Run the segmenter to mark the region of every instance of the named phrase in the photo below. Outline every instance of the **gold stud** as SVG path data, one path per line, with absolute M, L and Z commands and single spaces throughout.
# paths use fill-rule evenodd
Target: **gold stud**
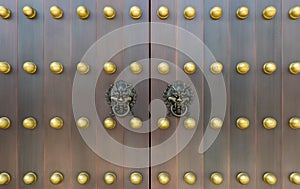
M 64 177 L 62 173 L 58 172 L 54 172 L 50 177 L 50 182 L 55 185 L 57 185 L 61 183 L 64 179 Z
M 248 7 L 243 6 L 239 8 L 238 8 L 236 12 L 237 17 L 240 19 L 242 19 L 242 20 L 247 18 L 249 13 L 249 11 Z
M 277 67 L 275 63 L 271 62 L 268 62 L 264 64 L 263 69 L 264 73 L 269 74 L 269 75 L 274 73 L 276 71 Z
M 23 65 L 23 69 L 26 73 L 31 74 L 32 74 L 36 73 L 37 69 L 36 63 L 35 65 L 33 62 L 25 62 Z
M 295 129 L 300 129 L 300 118 L 298 117 L 293 117 L 289 120 L 289 124 L 290 128 Z
M 77 177 L 77 181 L 79 184 L 84 185 L 89 181 L 90 177 L 88 173 L 86 172 L 80 172 Z
M 242 62 L 238 63 L 238 64 L 236 68 L 237 72 L 240 74 L 247 74 L 250 69 L 250 65 L 246 62 Z
M 110 19 L 111 19 L 115 18 L 116 14 L 116 12 L 114 8 L 110 6 L 105 6 L 103 10 L 103 15 L 104 13 L 105 18 Z
M 141 119 L 137 117 L 133 117 L 130 121 L 130 127 L 134 129 L 138 129 L 142 127 L 142 120 Z
M 217 20 L 221 18 L 222 16 L 222 8 L 218 6 L 213 7 L 210 11 L 210 15 L 212 19 Z
M 168 118 L 160 118 L 157 123 L 159 128 L 163 130 L 165 130 L 169 128 L 170 124 L 170 122 Z
M 239 173 L 237 176 L 237 180 L 240 184 L 245 185 L 249 184 L 250 180 L 250 178 L 248 174 L 246 173 Z
M 137 172 L 134 172 L 130 174 L 130 182 L 135 185 L 137 185 L 141 183 L 143 179 L 143 177 L 141 173 Z
M 275 175 L 271 173 L 265 173 L 263 176 L 263 178 L 264 182 L 270 185 L 275 185 L 277 183 L 277 179 Z
M 5 117 L 1 117 L 0 120 L 0 129 L 8 129 L 9 128 L 11 123 L 9 118 Z
M 300 173 L 294 173 L 296 172 L 292 173 L 291 172 L 289 179 L 291 183 L 298 185 L 300 185 Z
M 63 71 L 63 65 L 61 63 L 57 62 L 52 62 L 50 65 L 50 70 L 55 74 L 61 74 Z
M 300 16 L 300 6 L 294 6 L 296 7 L 292 7 L 289 11 L 289 15 L 291 19 L 298 19 Z
M 89 10 L 84 6 L 78 6 L 77 9 L 77 14 L 80 19 L 84 19 L 83 20 L 88 18 L 90 13 L 89 14 Z
M 185 73 L 190 74 L 192 74 L 196 72 L 196 65 L 192 62 L 187 62 L 186 64 L 185 62 L 184 69 Z
M 107 74 L 111 74 L 115 73 L 117 69 L 116 65 L 112 62 L 106 62 L 104 65 L 103 70 L 104 68 L 104 70 Z
M 63 16 L 63 10 L 59 7 L 55 5 L 51 7 L 50 8 L 50 14 L 51 14 L 53 18 L 58 19 L 62 18 Z
M 160 184 L 165 185 L 169 183 L 170 179 L 170 175 L 166 172 L 162 172 L 158 174 L 157 178 Z
M 84 129 L 85 128 L 89 127 L 89 120 L 85 117 L 80 117 L 76 122 L 77 127 Z
M 62 128 L 64 124 L 63 120 L 59 117 L 55 117 L 51 119 L 50 122 L 50 126 L 55 129 L 61 129 Z
M 5 185 L 10 183 L 11 178 L 9 174 L 10 173 L 2 172 L 0 174 L 0 185 Z
M 142 68 L 143 68 L 141 64 L 137 62 L 134 62 L 130 64 L 130 69 L 133 74 L 138 74 L 142 72 Z
M 247 118 L 243 117 L 241 117 L 236 120 L 236 125 L 238 128 L 244 130 L 242 129 L 247 129 L 249 127 L 250 123 L 250 122 Z
M 110 130 L 115 128 L 117 123 L 116 122 L 113 118 L 109 117 L 107 117 L 104 121 L 103 123 L 105 128 Z
M 211 175 L 210 179 L 213 184 L 218 185 L 222 184 L 223 182 L 223 178 L 222 174 L 216 172 L 212 174 Z
M 36 11 L 33 7 L 29 6 L 24 6 L 22 12 L 23 10 L 23 13 L 27 18 L 32 19 L 36 17 Z
M 83 75 L 88 73 L 89 71 L 89 65 L 83 62 L 79 62 L 77 65 L 77 71 L 81 74 Z
M 277 11 L 275 7 L 273 6 L 269 6 L 264 9 L 262 14 L 265 19 L 269 20 L 273 18 L 276 14 Z
M 268 129 L 271 130 L 269 129 L 273 129 L 277 126 L 277 122 L 274 118 L 268 117 L 263 120 L 263 124 L 264 128 Z
M 184 127 L 187 129 L 194 129 L 196 126 L 196 121 L 192 118 L 188 118 L 184 120 Z
M 10 72 L 11 68 L 10 64 L 9 64 L 6 62 L 0 62 L 0 72 L 4 74 L 6 74 Z
M 189 172 L 185 173 L 183 178 L 184 180 L 187 184 L 191 185 L 196 184 L 194 183 L 198 180 L 197 179 L 196 175 L 192 172 Z
M 291 63 L 289 67 L 289 69 L 290 73 L 291 73 L 295 75 L 299 74 L 300 72 L 300 62 L 293 62 L 295 63 Z
M 104 178 L 103 178 L 105 183 L 108 185 L 110 185 L 114 183 L 117 179 L 117 177 L 114 173 L 110 172 L 108 172 L 104 174 Z
M 33 117 L 29 117 L 23 120 L 23 126 L 24 128 L 32 130 L 32 129 L 36 128 L 37 124 L 37 122 Z
M 211 64 L 210 69 L 211 73 L 212 73 L 216 75 L 221 73 L 223 69 L 223 67 L 222 63 L 218 62 L 213 62 L 215 63 Z
M 161 62 L 161 64 L 160 62 L 157 68 L 157 69 L 159 73 L 164 75 L 169 73 L 170 69 L 169 64 L 165 62 Z
M 157 14 L 159 18 L 163 20 L 168 18 L 169 16 L 169 11 L 168 7 L 164 6 L 160 6 L 158 10 L 157 9 Z
M 142 15 L 142 10 L 137 6 L 132 6 L 130 9 L 130 14 L 131 18 L 135 19 L 139 19 Z
M 9 9 L 4 6 L 0 6 L 0 17 L 4 19 L 8 19 L 11 15 L 11 13 Z
M 196 14 L 196 9 L 194 7 L 190 6 L 189 6 L 185 8 L 184 13 L 184 17 L 189 20 L 193 20 L 191 19 L 195 18 Z
M 223 124 L 223 122 L 220 118 L 214 117 L 216 118 L 212 118 L 210 122 L 210 124 L 211 128 L 215 129 L 219 129 L 222 128 Z
M 32 172 L 29 172 L 25 174 L 23 178 L 23 180 L 24 184 L 29 185 L 34 184 L 37 180 L 37 175 L 36 174 Z

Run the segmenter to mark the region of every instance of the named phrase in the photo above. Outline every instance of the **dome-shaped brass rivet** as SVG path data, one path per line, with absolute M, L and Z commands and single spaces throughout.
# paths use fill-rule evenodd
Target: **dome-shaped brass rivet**
M 79 62 L 77 65 L 77 71 L 81 74 L 83 75 L 88 73 L 89 71 L 89 65 L 83 62 Z
M 159 122 L 157 123 L 159 128 L 163 130 L 165 130 L 169 128 L 170 124 L 170 122 L 168 118 L 161 118 L 157 121 Z
M 210 122 L 210 124 L 211 128 L 215 129 L 219 129 L 222 128 L 223 124 L 223 122 L 220 118 L 214 117 L 216 118 L 212 118 Z
M 113 118 L 109 117 L 107 117 L 104 121 L 103 123 L 105 128 L 110 130 L 115 128 L 117 123 L 116 122 Z
M 130 182 L 135 185 L 137 185 L 141 183 L 143 179 L 143 177 L 141 173 L 137 172 L 134 172 L 130 174 Z
M 141 119 L 137 117 L 133 117 L 130 121 L 130 127 L 134 129 L 138 129 L 142 127 L 142 120 Z
M 170 68 L 169 64 L 165 62 L 161 62 L 161 64 L 160 62 L 157 68 L 157 69 L 159 73 L 164 75 L 169 73 L 170 69 Z
M 23 65 L 23 70 L 29 74 L 33 74 L 36 73 L 37 69 L 36 63 L 35 65 L 33 62 L 25 62 Z
M 300 6 L 294 6 L 296 7 L 292 7 L 289 11 L 289 15 L 291 19 L 298 19 L 300 16 Z
M 142 15 L 142 10 L 137 6 L 132 6 L 130 9 L 130 14 L 131 18 L 135 19 L 139 19 Z
M 77 14 L 80 19 L 87 19 L 89 17 L 89 13 L 90 14 L 88 9 L 84 6 L 78 6 L 76 12 L 77 10 Z
M 289 120 L 289 124 L 290 128 L 295 129 L 300 129 L 300 118 L 298 117 L 293 117 Z
M 50 126 L 55 129 L 61 129 L 63 127 L 64 123 L 62 119 L 63 118 L 57 117 L 55 117 L 51 119 L 50 122 Z
M 89 127 L 89 120 L 85 117 L 80 117 L 76 122 L 77 127 L 84 129 L 85 128 Z
M 238 7 L 236 14 L 239 19 L 246 19 L 247 18 L 249 14 L 249 10 L 248 7 L 243 6 L 239 8 Z
M 82 185 L 86 184 L 89 180 L 90 178 L 89 174 L 86 172 L 80 172 L 77 177 L 77 182 Z
M 222 8 L 218 6 L 213 7 L 210 11 L 210 15 L 212 19 L 217 20 L 221 18 L 222 16 Z
M 114 173 L 110 172 L 108 172 L 104 174 L 104 178 L 103 178 L 105 183 L 109 185 L 113 184 L 117 179 L 117 177 Z
M 194 7 L 190 6 L 189 6 L 185 8 L 184 13 L 184 17 L 189 20 L 191 20 L 195 18 L 196 14 L 196 9 Z
M 10 175 L 8 174 L 10 173 L 5 172 L 1 172 L 0 175 L 0 185 L 5 185 L 10 183 L 11 179 Z
M 168 7 L 164 6 L 160 6 L 158 10 L 157 9 L 157 14 L 159 18 L 163 20 L 168 18 L 169 16 L 169 11 Z
M 247 118 L 243 117 L 239 117 L 241 118 L 238 118 L 236 122 L 236 126 L 240 129 L 247 129 L 249 127 L 250 123 L 250 122 Z
M 300 72 L 300 62 L 294 62 L 290 64 L 289 69 L 290 73 L 294 74 L 295 75 L 299 74 Z
M 216 75 L 221 73 L 223 69 L 223 67 L 222 63 L 218 62 L 213 62 L 215 63 L 211 64 L 210 69 L 211 73 L 212 73 Z
M 250 180 L 250 178 L 248 174 L 246 173 L 239 173 L 237 176 L 237 180 L 240 184 L 245 185 L 249 184 Z
M 11 15 L 11 13 L 9 9 L 4 6 L 0 6 L 0 17 L 4 19 L 8 19 Z
M 274 73 L 276 71 L 277 67 L 275 63 L 271 62 L 268 62 L 264 64 L 263 69 L 264 73 L 269 74 L 269 75 Z
M 32 19 L 36 17 L 36 10 L 30 6 L 24 6 L 22 12 L 23 10 L 23 13 L 27 18 Z
M 1 117 L 0 120 L 0 129 L 8 129 L 10 127 L 11 123 L 9 118 L 5 117 Z
M 218 185 L 222 184 L 223 182 L 223 177 L 221 173 L 215 173 L 211 174 L 211 175 L 210 179 L 213 184 Z
M 11 71 L 11 67 L 10 64 L 9 64 L 6 62 L 0 62 L 0 72 L 4 74 L 6 74 L 10 72 Z
M 141 64 L 137 62 L 134 62 L 130 64 L 130 69 L 133 74 L 138 74 L 142 72 L 142 68 L 143 68 Z
M 273 129 L 277 126 L 277 122 L 274 118 L 268 117 L 263 120 L 263 124 L 264 128 L 268 129 L 271 130 L 269 129 Z
M 23 178 L 23 180 L 24 184 L 28 185 L 33 184 L 37 181 L 37 175 L 36 174 L 32 172 L 29 172 L 25 174 Z
M 107 19 L 111 19 L 115 18 L 116 14 L 116 12 L 114 8 L 110 6 L 106 6 L 105 8 L 104 6 L 103 13 L 104 15 Z
M 183 178 L 186 183 L 190 185 L 192 185 L 196 183 L 197 179 L 196 175 L 192 172 L 189 172 L 185 173 Z
M 23 127 L 27 129 L 32 129 L 36 128 L 37 124 L 37 122 L 33 117 L 29 117 L 23 120 Z
M 291 183 L 298 185 L 300 185 L 300 173 L 293 172 L 292 174 L 291 172 L 289 179 Z
M 192 62 L 188 62 L 184 64 L 184 69 L 185 73 L 190 74 L 192 74 L 196 72 L 196 68 L 197 68 L 195 64 Z
M 58 19 L 62 18 L 63 16 L 63 10 L 59 7 L 55 5 L 51 7 L 50 8 L 50 14 L 51 14 L 53 18 Z
M 275 175 L 272 173 L 265 173 L 263 176 L 263 178 L 264 182 L 270 185 L 275 185 L 277 183 L 277 179 Z
M 57 62 L 52 62 L 50 65 L 50 70 L 55 74 L 61 74 L 63 71 L 63 65 L 61 63 Z
M 166 172 L 162 172 L 160 173 L 159 173 L 157 177 L 160 184 L 165 185 L 169 183 L 170 179 L 170 175 Z
M 117 69 L 116 65 L 112 62 L 106 62 L 104 65 L 103 70 L 104 68 L 104 70 L 107 74 L 111 74 L 115 73 Z
M 54 172 L 50 177 L 50 182 L 55 185 L 57 185 L 61 183 L 64 179 L 64 177 L 62 173 L 58 172 Z
M 250 65 L 246 62 L 242 62 L 238 63 L 238 64 L 236 68 L 237 72 L 240 74 L 244 74 L 248 73 L 248 72 L 250 69 Z
M 265 19 L 269 20 L 273 18 L 276 14 L 277 11 L 275 7 L 273 6 L 269 6 L 264 9 L 262 14 Z
M 187 129 L 194 129 L 196 126 L 196 121 L 192 118 L 188 118 L 184 120 L 184 127 Z

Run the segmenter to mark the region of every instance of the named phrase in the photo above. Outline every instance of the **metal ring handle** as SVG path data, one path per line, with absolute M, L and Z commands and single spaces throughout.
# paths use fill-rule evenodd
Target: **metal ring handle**
M 173 103 L 170 108 L 171 113 L 175 116 L 178 117 L 182 117 L 186 115 L 188 111 L 188 107 L 185 105 L 184 104 L 185 110 L 186 111 L 182 114 L 176 114 L 173 110 Z
M 115 104 L 112 108 L 112 110 L 114 114 L 115 115 L 119 117 L 124 117 L 130 112 L 130 108 L 128 103 L 127 106 L 127 110 L 124 114 L 120 114 L 116 113 L 115 109 L 116 105 Z

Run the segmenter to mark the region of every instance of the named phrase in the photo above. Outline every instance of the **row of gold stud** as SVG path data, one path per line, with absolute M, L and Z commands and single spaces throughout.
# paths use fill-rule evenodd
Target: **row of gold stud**
M 33 172 L 29 172 L 24 175 L 23 180 L 24 184 L 29 185 L 34 184 L 38 179 L 37 175 Z M 275 174 L 268 172 L 264 174 L 262 178 L 265 183 L 271 185 L 275 185 L 277 182 L 277 178 Z M 236 179 L 240 184 L 245 185 L 249 184 L 251 179 L 249 175 L 245 172 L 241 172 L 237 174 Z M 222 174 L 218 172 L 215 172 L 210 175 L 210 180 L 213 184 L 218 185 L 223 184 L 224 178 Z M 54 172 L 50 177 L 50 182 L 55 185 L 62 183 L 64 179 L 64 175 L 60 172 Z M 111 185 L 117 181 L 117 175 L 112 172 L 106 172 L 103 177 L 104 183 Z M 142 183 L 143 179 L 143 175 L 138 172 L 132 172 L 129 177 L 130 182 L 135 185 Z M 170 174 L 166 172 L 161 172 L 157 175 L 157 179 L 160 184 L 164 185 L 168 184 L 171 179 Z M 183 175 L 183 179 L 187 184 L 192 185 L 196 183 L 197 177 L 195 173 L 191 172 L 187 172 Z M 82 185 L 87 184 L 90 179 L 89 173 L 85 172 L 80 172 L 77 177 L 77 182 Z M 6 172 L 2 172 L 0 175 L 0 185 L 10 184 L 11 179 L 10 174 Z M 300 185 L 300 173 L 292 172 L 289 176 L 290 182 L 297 185 Z
M 262 15 L 265 19 L 269 20 L 275 17 L 277 11 L 274 6 L 268 6 L 263 10 Z M 214 6 L 210 11 L 210 15 L 212 19 L 217 20 L 221 18 L 223 14 L 223 9 L 219 6 Z M 63 11 L 59 6 L 53 5 L 55 6 L 50 7 L 50 13 L 54 19 L 59 19 L 63 17 Z M 196 10 L 193 6 L 189 6 L 185 8 L 183 15 L 186 19 L 190 20 L 196 17 Z M 33 7 L 29 6 L 25 6 L 23 9 L 23 13 L 27 18 L 32 19 L 36 17 L 37 11 Z M 90 14 L 88 9 L 84 6 L 78 6 L 76 10 L 77 14 L 80 19 L 87 19 Z M 249 14 L 249 8 L 245 6 L 242 6 L 237 9 L 236 14 L 237 18 L 242 19 L 246 19 Z M 105 6 L 103 10 L 104 16 L 108 19 L 113 19 L 116 15 L 116 11 L 113 7 L 109 6 Z M 169 10 L 167 6 L 160 6 L 157 11 L 157 16 L 161 19 L 167 19 L 169 16 Z M 132 6 L 129 11 L 130 16 L 134 19 L 139 19 L 142 15 L 142 10 L 137 6 Z M 294 6 L 289 11 L 289 15 L 291 19 L 298 19 L 300 16 L 300 6 Z M 0 6 L 0 17 L 4 19 L 8 19 L 10 17 L 11 11 L 7 8 L 3 6 Z
M 276 63 L 272 62 L 267 62 L 263 65 L 262 69 L 264 73 L 269 75 L 274 73 L 277 69 Z M 249 63 L 245 62 L 239 62 L 236 67 L 236 71 L 240 74 L 247 74 L 250 69 Z M 36 73 L 37 69 L 37 65 L 32 62 L 25 62 L 23 65 L 23 70 L 28 73 L 32 74 Z M 192 74 L 196 72 L 197 67 L 195 63 L 191 62 L 184 63 L 183 69 L 186 74 Z M 108 74 L 114 74 L 117 69 L 117 65 L 112 62 L 106 62 L 103 67 L 104 71 Z M 52 62 L 49 67 L 52 72 L 56 74 L 61 74 L 64 68 L 62 64 L 58 62 Z M 211 73 L 216 74 L 216 75 L 221 73 L 223 69 L 223 64 L 219 62 L 215 62 L 211 64 L 210 69 Z M 130 63 L 130 69 L 133 74 L 137 74 L 141 73 L 143 68 L 141 64 L 137 62 Z M 170 70 L 169 64 L 165 62 L 161 62 L 158 66 L 157 69 L 160 74 L 168 74 Z M 89 65 L 83 62 L 77 63 L 77 71 L 81 74 L 87 74 L 89 71 Z M 292 62 L 289 66 L 290 73 L 295 75 L 300 73 L 300 62 Z M 7 74 L 11 71 L 11 67 L 9 63 L 5 62 L 0 62 L 0 73 Z

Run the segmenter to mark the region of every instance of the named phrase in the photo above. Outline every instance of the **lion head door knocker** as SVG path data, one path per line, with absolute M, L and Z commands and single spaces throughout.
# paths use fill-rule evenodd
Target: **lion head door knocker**
M 112 114 L 118 117 L 124 117 L 133 112 L 133 107 L 136 101 L 136 92 L 132 85 L 123 80 L 119 80 L 114 83 L 109 89 L 106 94 L 107 101 L 111 108 L 112 112 Z
M 169 84 L 163 95 L 164 101 L 168 109 L 171 114 L 177 117 L 182 117 L 186 115 L 187 115 L 189 107 L 192 101 L 193 93 L 190 87 L 185 84 L 184 82 L 180 81 L 175 81 L 171 84 Z

